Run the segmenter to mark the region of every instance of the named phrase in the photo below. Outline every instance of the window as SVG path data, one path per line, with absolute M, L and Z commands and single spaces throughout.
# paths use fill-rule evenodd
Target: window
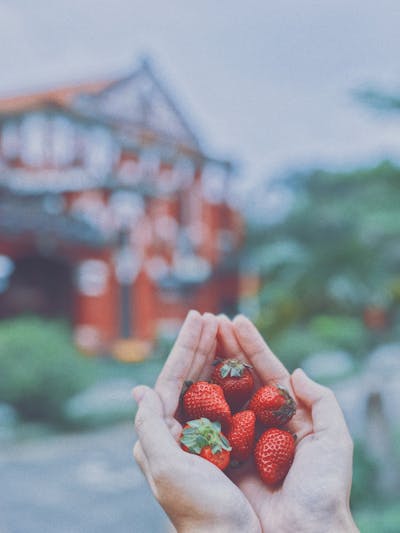
M 141 176 L 141 180 L 146 181 L 153 181 L 158 178 L 159 173 L 160 169 L 160 154 L 156 150 L 150 149 L 141 151 L 139 158 L 139 171 Z
M 195 166 L 191 160 L 186 158 L 180 158 L 174 166 L 173 171 L 176 176 L 176 180 L 181 188 L 186 188 L 192 185 L 194 179 L 195 173 Z
M 21 138 L 21 158 L 24 163 L 29 166 L 36 167 L 43 165 L 45 157 L 46 137 L 46 130 L 48 126 L 48 120 L 44 115 L 38 114 L 32 114 L 27 116 L 22 120 L 20 128 Z
M 99 296 L 106 291 L 107 287 L 109 272 L 107 264 L 104 261 L 91 259 L 82 262 L 79 266 L 77 273 L 77 285 L 80 292 L 84 295 L 94 297 Z
M 111 171 L 113 166 L 115 153 L 113 140 L 109 132 L 105 128 L 97 127 L 86 130 L 84 161 L 85 166 L 91 175 L 99 179 L 105 178 Z
M 132 227 L 140 219 L 144 212 L 145 208 L 144 202 L 142 196 L 134 192 L 128 191 L 120 190 L 112 193 L 109 203 L 114 219 L 118 227 Z
M 52 123 L 52 161 L 55 166 L 60 167 L 68 165 L 72 163 L 75 157 L 75 149 L 74 126 L 67 117 L 60 115 L 53 118 Z
M 3 154 L 6 159 L 13 159 L 19 156 L 19 128 L 18 123 L 13 121 L 8 122 L 4 123 L 1 134 L 1 146 Z
M 207 165 L 203 171 L 201 179 L 202 185 L 202 192 L 207 201 L 211 203 L 221 203 L 224 201 L 226 192 L 226 171 L 222 166 L 218 165 Z

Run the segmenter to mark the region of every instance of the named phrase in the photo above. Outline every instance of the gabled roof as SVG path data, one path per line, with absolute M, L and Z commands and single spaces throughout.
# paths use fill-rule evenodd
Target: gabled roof
M 169 93 L 165 86 L 156 75 L 150 63 L 145 59 L 138 69 L 128 76 L 113 82 L 95 94 L 84 94 L 76 97 L 73 101 L 72 105 L 75 109 L 92 114 L 117 124 L 136 126 L 157 133 L 195 148 L 199 147 L 198 138 Z
M 91 83 L 83 83 L 69 86 L 56 88 L 51 90 L 38 91 L 28 94 L 22 94 L 10 97 L 0 97 L 0 113 L 15 113 L 50 104 L 67 107 L 73 99 L 79 94 L 85 93 L 89 94 L 98 92 L 113 83 L 110 79 Z
M 199 141 L 191 126 L 181 112 L 166 88 L 156 75 L 153 68 L 148 61 L 144 60 L 136 70 L 129 75 L 119 79 L 86 83 L 7 98 L 0 98 L 0 114 L 19 113 L 52 105 L 60 106 L 74 111 L 80 114 L 111 123 L 115 126 L 130 126 L 152 132 L 195 149 L 199 150 Z

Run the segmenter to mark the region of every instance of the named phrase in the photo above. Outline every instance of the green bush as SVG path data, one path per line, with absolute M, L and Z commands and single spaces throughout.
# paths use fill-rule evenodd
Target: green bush
M 353 478 L 351 496 L 351 503 L 353 507 L 367 504 L 376 501 L 379 497 L 374 488 L 377 474 L 377 466 L 369 457 L 366 452 L 363 443 L 355 441 L 354 446 L 353 473 Z
M 94 368 L 90 361 L 83 358 L 73 346 L 68 327 L 63 323 L 30 317 L 24 317 L 0 322 L 0 402 L 6 402 L 13 406 L 22 418 L 31 420 L 36 419 L 51 422 L 63 422 L 63 407 L 66 400 L 87 386 L 93 381 Z
M 400 529 L 400 509 L 397 502 L 392 503 L 388 503 L 384 505 L 380 504 L 376 505 L 371 503 L 368 507 L 364 507 L 355 510 L 354 517 L 358 527 L 362 533 L 399 533 Z
M 301 366 L 303 360 L 308 356 L 314 353 L 335 349 L 337 347 L 325 341 L 305 327 L 293 326 L 288 328 L 274 338 L 270 343 L 273 350 L 279 357 L 291 372 L 297 367 Z
M 365 348 L 367 333 L 361 319 L 344 315 L 329 315 L 321 314 L 314 317 L 310 322 L 310 332 L 316 335 L 323 341 L 341 349 L 352 352 L 352 354 L 357 354 Z

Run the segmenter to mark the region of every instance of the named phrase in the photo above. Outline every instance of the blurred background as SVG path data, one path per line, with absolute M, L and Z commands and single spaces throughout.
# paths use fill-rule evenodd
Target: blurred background
M 129 391 L 138 382 L 152 385 L 188 309 L 249 315 L 290 371 L 301 365 L 313 378 L 334 388 L 356 442 L 352 508 L 361 532 L 399 533 L 400 527 L 400 419 L 400 77 L 398 61 L 400 9 L 396 0 L 315 2 L 310 0 L 285 0 L 270 6 L 259 2 L 205 1 L 195 6 L 182 1 L 100 1 L 0 0 L 0 411 L 0 533 L 119 531 L 141 533 L 166 531 L 166 521 L 131 458 L 134 407 Z

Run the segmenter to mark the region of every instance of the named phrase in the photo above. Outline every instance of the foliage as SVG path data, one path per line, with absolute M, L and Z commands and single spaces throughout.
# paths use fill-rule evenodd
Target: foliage
M 5 402 L 14 406 L 22 418 L 42 420 L 53 422 L 63 420 L 63 407 L 66 400 L 86 387 L 93 379 L 93 364 L 78 354 L 73 346 L 68 329 L 63 323 L 46 321 L 38 318 L 24 317 L 0 322 L 0 402 Z
M 361 442 L 355 442 L 354 447 L 353 472 L 353 479 L 351 497 L 351 503 L 352 507 L 356 507 L 356 506 L 366 502 L 370 503 L 379 499 L 379 494 L 374 490 L 377 471 L 377 467 L 368 456 Z
M 400 509 L 397 501 L 390 504 L 382 505 L 383 504 L 373 505 L 369 505 L 355 510 L 354 515 L 355 520 L 359 528 L 362 533 L 398 533 L 400 530 Z
M 400 307 L 400 170 L 390 163 L 384 162 L 375 168 L 357 170 L 350 172 L 332 172 L 318 171 L 290 176 L 279 185 L 287 189 L 292 200 L 292 207 L 286 217 L 274 224 L 249 224 L 247 245 L 244 254 L 246 260 L 258 266 L 261 278 L 260 311 L 257 321 L 259 327 L 289 367 L 297 366 L 307 354 L 322 350 L 342 349 L 357 357 L 362 357 L 378 343 L 394 340 L 399 329 Z
M 356 359 L 355 369 L 361 367 L 363 358 L 379 344 L 398 341 L 400 328 L 400 170 L 387 161 L 374 168 L 356 170 L 349 172 L 331 172 L 317 171 L 289 176 L 279 184 L 288 193 L 280 196 L 291 199 L 291 207 L 286 216 L 272 223 L 249 222 L 247 243 L 243 258 L 259 271 L 261 284 L 257 325 L 274 350 L 291 371 L 309 355 L 329 351 L 345 351 Z M 375 489 L 376 467 L 369 459 L 362 445 L 356 442 L 354 457 L 353 486 L 351 500 L 356 519 L 363 533 L 392 533 L 400 531 L 400 512 L 396 506 L 386 506 Z
M 368 107 L 381 112 L 387 112 L 391 114 L 398 111 L 400 107 L 400 99 L 398 94 L 393 92 L 385 91 L 371 87 L 365 87 L 358 90 L 354 91 L 354 95 L 357 100 Z

